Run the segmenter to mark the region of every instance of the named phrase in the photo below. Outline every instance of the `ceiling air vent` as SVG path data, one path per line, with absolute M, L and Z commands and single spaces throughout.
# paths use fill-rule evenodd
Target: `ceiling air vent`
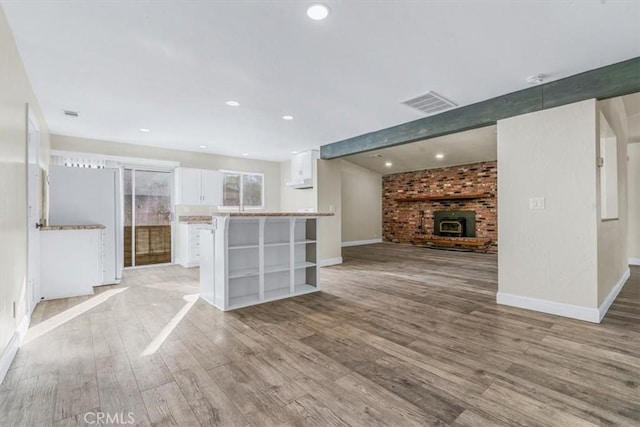
M 425 94 L 401 103 L 428 115 L 429 115 L 456 107 L 456 104 L 432 91 Z
M 64 110 L 64 114 L 68 116 L 74 117 L 78 117 L 79 116 L 78 112 L 69 110 Z

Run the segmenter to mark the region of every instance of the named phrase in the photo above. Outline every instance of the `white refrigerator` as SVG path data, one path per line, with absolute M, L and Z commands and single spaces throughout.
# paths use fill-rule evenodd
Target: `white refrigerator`
M 101 169 L 60 166 L 51 165 L 49 173 L 49 224 L 54 225 L 82 225 L 101 224 L 105 226 L 103 248 L 104 284 L 120 283 L 123 265 L 123 229 L 122 222 L 123 214 L 121 198 L 121 170 L 114 168 L 105 168 Z

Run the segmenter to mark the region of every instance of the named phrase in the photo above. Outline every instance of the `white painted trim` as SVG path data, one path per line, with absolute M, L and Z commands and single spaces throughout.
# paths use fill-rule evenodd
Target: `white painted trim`
M 630 257 L 628 261 L 629 265 L 631 265 L 640 266 L 640 258 L 636 258 Z
M 368 245 L 373 244 L 382 243 L 382 239 L 380 238 L 375 238 L 377 239 L 362 240 L 356 241 L 342 242 L 342 247 L 348 247 L 355 246 Z
M 599 322 L 603 319 L 609 309 L 615 300 L 617 296 L 630 276 L 630 270 L 631 269 L 627 268 L 620 279 L 616 284 L 611 290 L 598 309 L 599 313 Z
M 343 261 L 342 257 L 333 257 L 335 258 L 330 258 L 319 260 L 318 264 L 320 267 L 324 267 L 341 264 L 343 263 Z
M 595 323 L 599 323 L 600 319 L 599 310 L 594 307 L 586 307 L 562 303 L 506 293 L 502 292 L 498 292 L 496 296 L 496 300 L 498 304 L 516 307 L 546 313 Z
M 0 384 L 3 382 L 6 375 L 9 370 L 15 356 L 25 337 L 29 324 L 29 316 L 25 315 L 16 330 L 6 347 L 4 352 L 0 356 Z
M 79 152 L 60 150 L 50 150 L 50 156 L 73 157 L 83 157 L 93 159 L 117 162 L 118 163 L 133 166 L 147 166 L 151 167 L 172 169 L 180 166 L 180 162 L 162 160 L 150 159 L 133 157 L 115 156 L 95 153 Z
M 27 226 L 27 277 L 26 286 L 22 288 L 27 293 L 19 298 L 25 301 L 28 315 L 31 315 L 40 299 L 40 245 L 40 239 L 39 232 L 34 223 L 39 223 L 46 208 L 46 202 L 42 198 L 42 185 L 41 181 L 42 175 L 40 171 L 40 156 L 41 140 L 40 127 L 34 111 L 30 104 L 27 102 L 27 120 L 26 127 L 27 131 L 26 180 L 27 184 L 26 188 L 27 202 L 26 206 L 27 212 L 26 218 Z M 36 209 L 38 217 L 34 219 L 31 215 L 31 203 L 32 195 L 40 200 Z M 36 141 L 31 141 L 31 126 L 35 131 Z M 37 172 L 35 179 L 30 166 L 35 164 Z

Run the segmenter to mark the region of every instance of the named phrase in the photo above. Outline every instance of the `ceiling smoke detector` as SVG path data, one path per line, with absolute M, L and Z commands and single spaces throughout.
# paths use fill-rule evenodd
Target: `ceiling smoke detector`
M 432 91 L 427 93 L 403 102 L 402 104 L 415 109 L 425 114 L 429 115 L 453 108 L 457 106 L 455 103 Z
M 526 80 L 528 84 L 535 85 L 542 83 L 544 81 L 545 75 L 543 74 L 535 74 L 535 75 L 528 76 Z
M 74 117 L 78 117 L 79 115 L 79 113 L 75 111 L 67 110 L 63 110 L 64 114 L 68 116 Z

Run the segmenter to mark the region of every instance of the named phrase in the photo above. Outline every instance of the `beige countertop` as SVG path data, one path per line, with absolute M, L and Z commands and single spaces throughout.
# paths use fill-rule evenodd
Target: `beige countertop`
M 211 216 L 201 215 L 193 215 L 189 216 L 179 216 L 178 218 L 178 222 L 190 224 L 211 224 Z
M 218 212 L 211 214 L 214 216 L 248 217 L 308 217 L 329 216 L 333 216 L 333 213 L 305 212 L 245 212 Z M 177 222 L 189 224 L 211 224 L 211 216 L 179 216 Z
M 107 228 L 103 225 L 97 224 L 91 225 L 54 225 L 42 226 L 39 230 L 46 231 L 52 231 L 73 230 L 90 230 L 103 229 Z
M 218 212 L 213 214 L 215 216 L 221 216 L 244 217 L 310 217 L 329 216 L 333 216 L 335 213 L 309 212 Z

